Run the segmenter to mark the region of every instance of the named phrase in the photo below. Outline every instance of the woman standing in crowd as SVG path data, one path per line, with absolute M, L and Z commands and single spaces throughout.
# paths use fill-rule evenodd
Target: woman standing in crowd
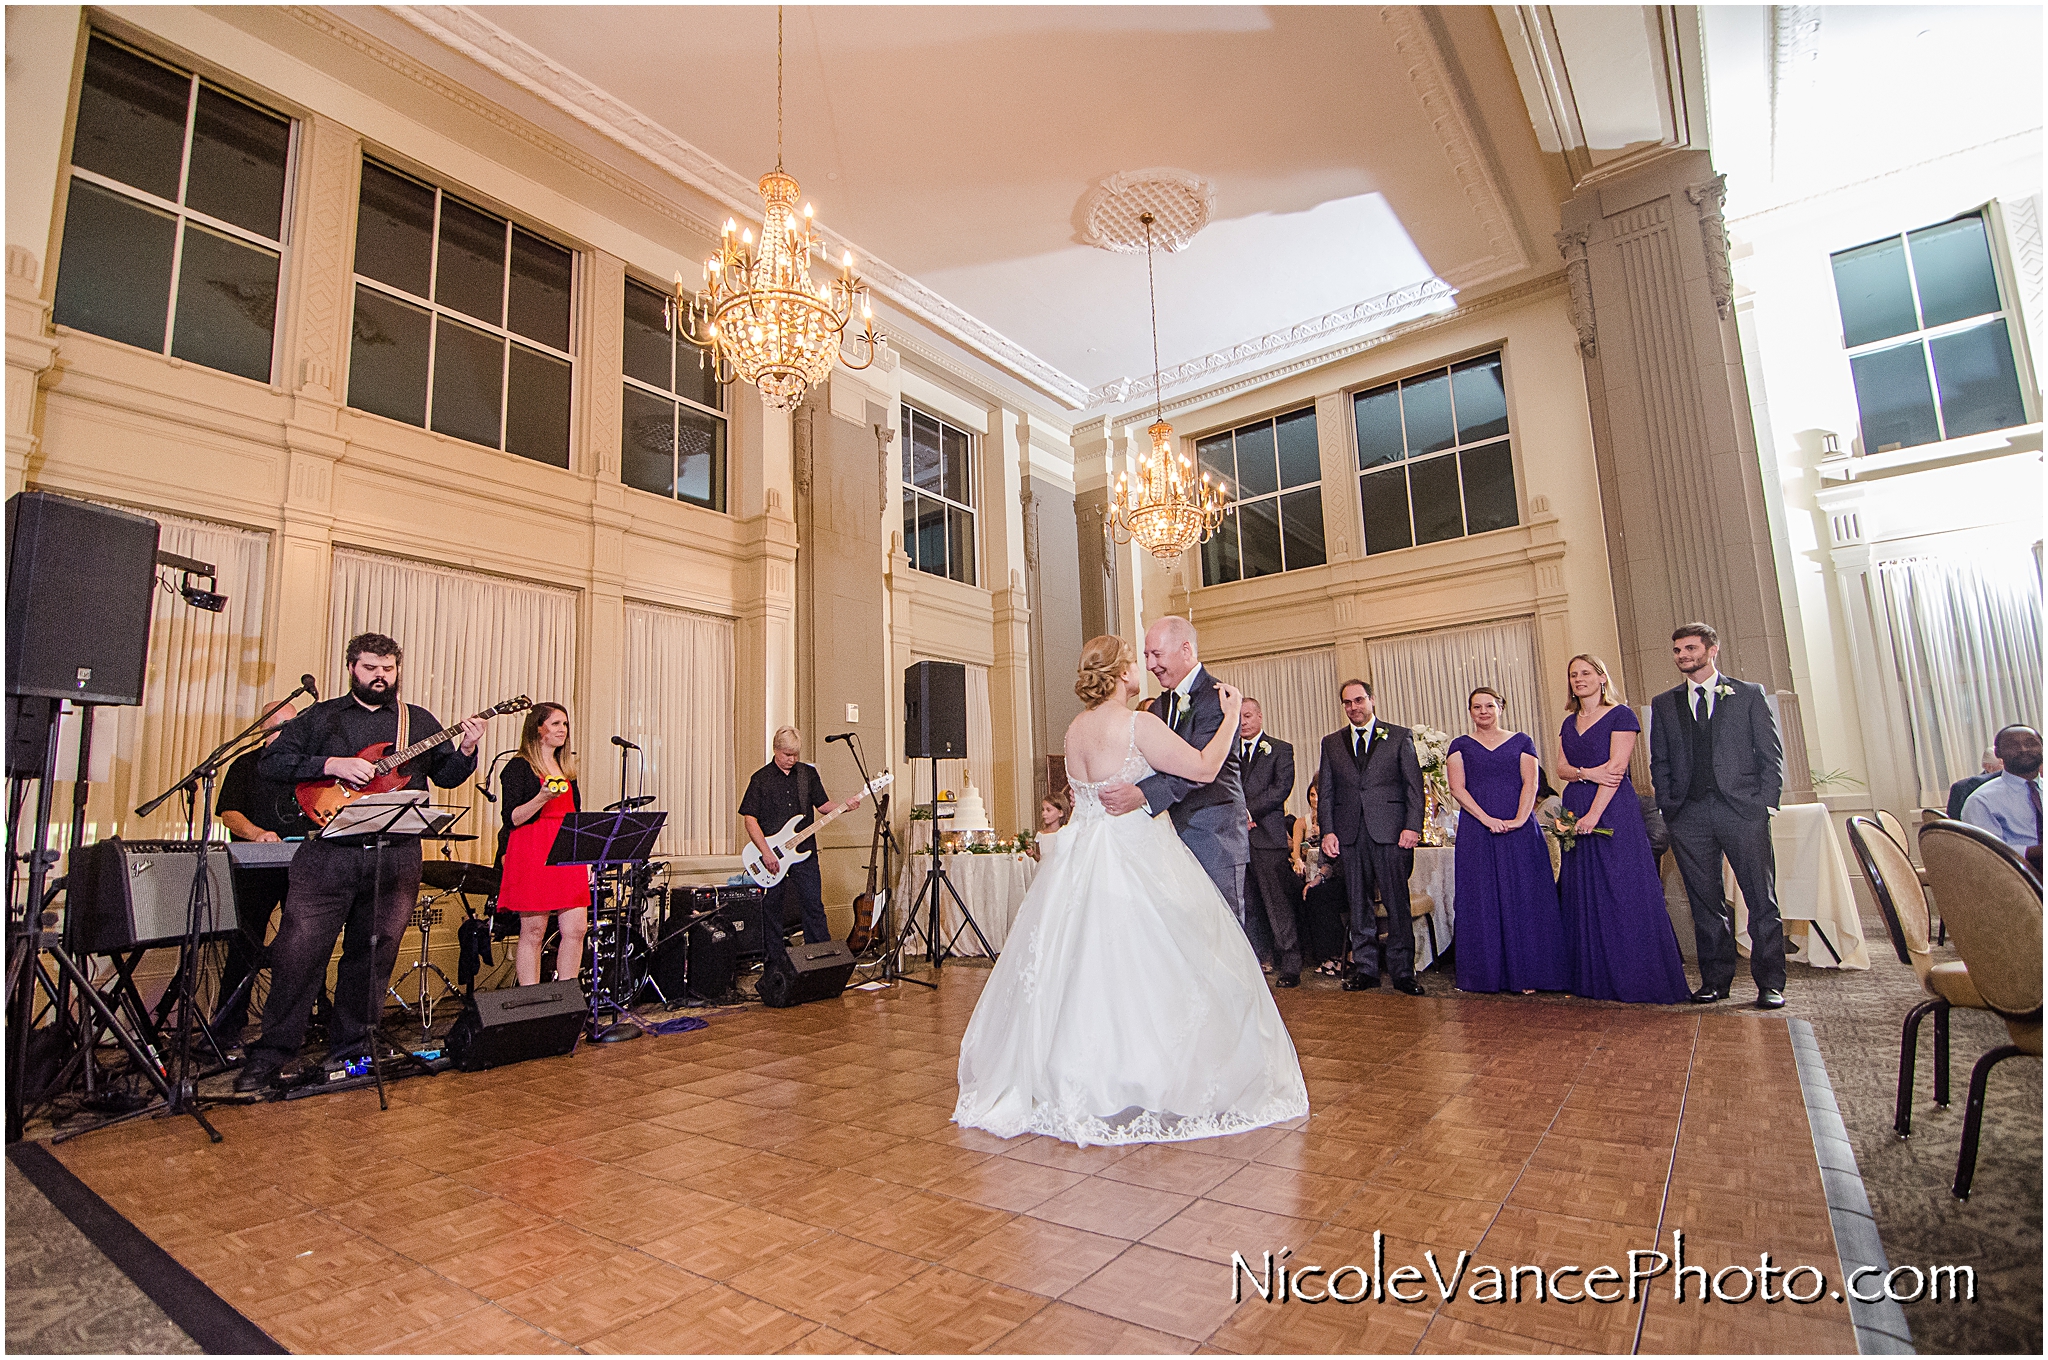
M 1691 995 L 1637 796 L 1627 771 L 1641 728 L 1634 714 L 1621 703 L 1602 661 L 1582 653 L 1568 665 L 1569 703 L 1561 732 L 1564 809 L 1577 818 L 1576 845 L 1563 853 L 1558 884 L 1569 956 L 1572 991 L 1585 997 L 1675 1005 Z M 1611 829 L 1611 837 L 1588 834 L 1600 827 Z
M 1467 696 L 1471 732 L 1450 742 L 1447 764 L 1449 787 L 1461 811 L 1454 856 L 1456 913 L 1456 975 L 1459 990 L 1475 992 L 1565 990 L 1569 980 L 1565 943 L 1543 834 L 1532 819 L 1538 791 L 1538 753 L 1530 736 L 1501 726 L 1502 700 L 1495 690 L 1482 686 Z
M 542 951 L 549 913 L 559 913 L 560 942 L 556 962 L 556 979 L 573 979 L 580 975 L 591 895 L 587 868 L 580 866 L 550 866 L 545 862 L 566 815 L 581 809 L 576 781 L 577 761 L 569 747 L 570 725 L 566 709 L 555 703 L 538 703 L 529 712 L 523 724 L 518 755 L 507 762 L 500 776 L 501 829 L 498 847 L 501 875 L 498 909 L 520 914 L 520 932 L 516 952 L 516 976 L 521 986 L 539 983 Z
M 1317 781 L 1311 780 L 1307 786 L 1307 814 L 1296 819 L 1291 830 L 1291 864 L 1296 875 L 1302 879 L 1303 905 L 1299 938 L 1305 962 L 1319 960 L 1318 974 L 1336 979 L 1347 975 L 1348 904 L 1342 879 L 1321 853 L 1322 835 L 1318 814 L 1319 800 Z

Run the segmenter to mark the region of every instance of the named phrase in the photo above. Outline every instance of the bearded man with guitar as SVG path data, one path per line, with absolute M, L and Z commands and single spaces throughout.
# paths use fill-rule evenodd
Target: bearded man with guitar
M 842 805 L 829 800 L 815 767 L 801 760 L 802 738 L 796 727 L 784 726 L 773 735 L 773 760 L 753 774 L 738 809 L 748 836 L 770 875 L 780 875 L 780 880 L 767 890 L 764 901 L 766 948 L 775 962 L 786 956 L 784 933 L 787 907 L 794 904 L 801 919 L 806 943 L 821 943 L 832 939 L 822 901 L 822 882 L 815 853 L 791 863 L 785 875 L 782 860 L 770 843 L 768 828 L 780 828 L 790 819 L 816 813 L 821 818 L 840 812 Z M 857 795 L 844 805 L 845 810 L 857 809 L 861 798 Z
M 238 1091 L 257 1092 L 276 1083 L 283 1066 L 295 1058 L 303 1042 L 311 1008 L 339 934 L 344 938 L 330 1037 L 330 1064 L 367 1053 L 407 922 L 417 901 L 423 855 L 416 835 L 339 840 L 309 839 L 293 856 L 279 930 L 271 946 L 272 981 L 262 1018 L 262 1031 L 234 1085 Z M 333 787 L 352 793 L 379 779 L 378 758 L 435 734 L 439 725 L 431 713 L 398 699 L 402 648 L 388 636 L 369 632 L 351 639 L 346 648 L 350 693 L 315 705 L 288 724 L 262 755 L 258 771 L 269 781 L 299 783 L 299 802 L 324 824 L 314 807 L 333 802 Z M 472 776 L 485 724 L 480 714 L 446 731 L 438 744 L 393 771 L 399 788 L 455 787 Z

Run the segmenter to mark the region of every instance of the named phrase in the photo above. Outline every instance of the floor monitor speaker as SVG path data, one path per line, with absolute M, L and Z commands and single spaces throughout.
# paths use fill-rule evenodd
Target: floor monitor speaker
M 574 979 L 475 993 L 449 1033 L 447 1046 L 452 1066 L 463 1071 L 477 1071 L 535 1058 L 566 1055 L 574 1049 L 590 1012 L 579 983 Z
M 811 1001 L 836 998 L 842 994 L 855 967 L 855 958 L 842 941 L 826 941 L 792 946 L 787 950 L 788 966 L 771 959 L 758 984 L 758 993 L 763 1004 L 772 1008 L 785 1008 Z
M 694 923 L 686 933 L 686 986 L 682 992 L 669 993 L 664 983 L 664 993 L 673 996 L 688 995 L 706 1004 L 727 1004 L 735 999 L 739 964 L 738 941 L 728 922 L 713 918 Z
M 966 759 L 967 753 L 965 665 L 956 662 L 925 661 L 912 664 L 905 673 L 906 758 Z
M 142 702 L 160 530 L 157 521 L 119 510 L 48 493 L 32 492 L 11 496 L 6 503 L 7 589 L 5 661 L 7 693 L 112 705 L 137 705 Z

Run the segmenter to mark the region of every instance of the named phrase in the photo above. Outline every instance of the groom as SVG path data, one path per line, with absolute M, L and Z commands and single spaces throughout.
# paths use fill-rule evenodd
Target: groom
M 1157 773 L 1135 786 L 1120 781 L 1102 787 L 1099 799 L 1110 813 L 1117 816 L 1144 807 L 1152 816 L 1167 810 L 1180 838 L 1211 878 L 1242 928 L 1245 924 L 1244 879 L 1249 858 L 1248 815 L 1241 788 L 1238 757 L 1234 749 L 1214 780 L 1205 784 Z M 1190 745 L 1200 748 L 1216 733 L 1224 719 L 1215 679 L 1197 661 L 1195 628 L 1187 619 L 1170 615 L 1155 622 L 1144 635 L 1144 663 L 1165 691 L 1149 708 Z

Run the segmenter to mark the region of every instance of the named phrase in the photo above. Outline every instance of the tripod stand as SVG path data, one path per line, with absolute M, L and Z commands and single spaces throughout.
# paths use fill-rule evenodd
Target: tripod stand
M 937 812 L 938 797 L 937 758 L 930 759 L 932 793 L 929 805 L 932 829 L 929 870 L 906 920 L 906 931 L 917 931 L 925 939 L 932 970 L 936 977 L 949 950 L 941 929 L 941 891 L 950 896 L 962 916 L 965 927 L 972 929 L 988 958 L 993 959 L 997 953 L 973 917 L 946 870 L 941 852 Z M 918 913 L 928 905 L 927 923 L 921 930 L 917 923 Z M 896 948 L 901 949 L 902 941 L 900 937 Z

